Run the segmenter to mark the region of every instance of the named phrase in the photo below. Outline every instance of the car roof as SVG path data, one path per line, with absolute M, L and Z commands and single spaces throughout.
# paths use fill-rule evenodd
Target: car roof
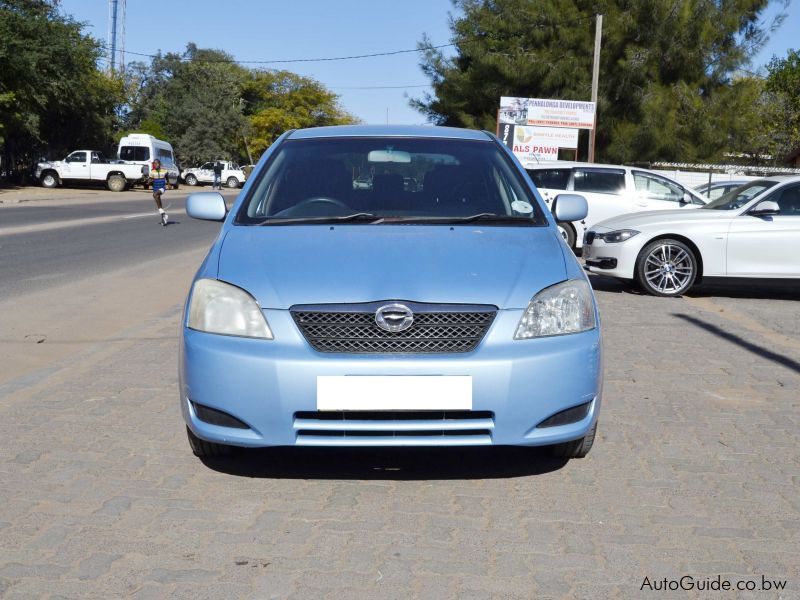
M 348 125 L 344 126 L 331 126 L 303 129 L 291 132 L 287 139 L 308 139 L 338 137 L 387 137 L 447 138 L 452 139 L 490 141 L 490 136 L 487 132 L 451 127 L 427 126 L 381 125 Z

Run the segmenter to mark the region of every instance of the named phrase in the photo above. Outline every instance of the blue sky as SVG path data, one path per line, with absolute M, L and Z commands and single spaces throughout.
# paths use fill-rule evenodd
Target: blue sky
M 267 0 L 127 0 L 125 50 L 144 53 L 183 51 L 188 41 L 203 47 L 223 49 L 241 61 L 294 59 L 345 56 L 413 49 L 425 32 L 434 44 L 447 44 L 450 37 L 449 16 L 454 10 L 450 0 L 407 0 L 393 3 L 388 0 L 285 1 Z M 399 55 L 340 61 L 264 65 L 271 68 L 284 68 L 318 80 L 338 94 L 343 107 L 366 123 L 377 124 L 389 122 L 400 124 L 421 124 L 425 118 L 408 106 L 408 97 L 422 97 L 429 82 L 419 68 L 419 53 L 407 53 Z M 774 54 L 784 57 L 788 49 L 800 47 L 800 11 L 797 5 L 788 8 L 788 18 L 753 62 L 754 69 L 764 65 Z M 89 33 L 104 40 L 107 32 L 108 0 L 61 0 L 62 11 L 87 24 Z M 770 21 L 781 5 L 773 0 L 774 5 L 765 15 L 765 20 Z M 355 89 L 398 85 L 396 89 Z M 150 59 L 129 55 L 125 60 Z

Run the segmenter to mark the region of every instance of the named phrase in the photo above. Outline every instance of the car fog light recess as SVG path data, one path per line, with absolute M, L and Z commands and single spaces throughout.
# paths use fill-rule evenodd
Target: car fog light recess
M 190 329 L 223 335 L 267 339 L 273 339 L 273 334 L 260 308 L 254 298 L 242 289 L 218 280 L 210 279 L 200 279 L 195 282 L 192 290 L 187 325 Z
M 563 282 L 544 289 L 533 297 L 519 322 L 514 338 L 519 340 L 576 333 L 593 329 L 596 325 L 594 301 L 589 284 L 585 280 L 577 279 Z

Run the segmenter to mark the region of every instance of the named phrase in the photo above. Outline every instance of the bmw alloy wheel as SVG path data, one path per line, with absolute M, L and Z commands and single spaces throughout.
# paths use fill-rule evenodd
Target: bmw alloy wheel
M 697 276 L 697 260 L 692 250 L 685 244 L 677 240 L 663 239 L 648 244 L 641 252 L 637 266 L 637 279 L 645 291 L 653 295 L 671 297 L 680 295 L 690 288 Z

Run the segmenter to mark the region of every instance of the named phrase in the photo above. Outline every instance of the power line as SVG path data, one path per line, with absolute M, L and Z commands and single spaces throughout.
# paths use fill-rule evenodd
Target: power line
M 215 63 L 261 64 L 285 64 L 315 62 L 322 62 L 339 61 L 388 56 L 410 53 L 417 53 L 426 51 L 432 49 L 437 49 L 455 46 L 455 43 L 449 43 L 421 48 L 400 50 L 356 55 L 333 57 L 305 58 L 291 59 L 257 60 L 217 59 L 197 59 L 199 58 L 185 59 L 181 58 L 181 60 L 191 60 L 192 62 Z M 163 58 L 165 55 L 159 55 L 122 50 L 123 54 L 154 58 Z M 107 50 L 108 46 L 100 45 Z

